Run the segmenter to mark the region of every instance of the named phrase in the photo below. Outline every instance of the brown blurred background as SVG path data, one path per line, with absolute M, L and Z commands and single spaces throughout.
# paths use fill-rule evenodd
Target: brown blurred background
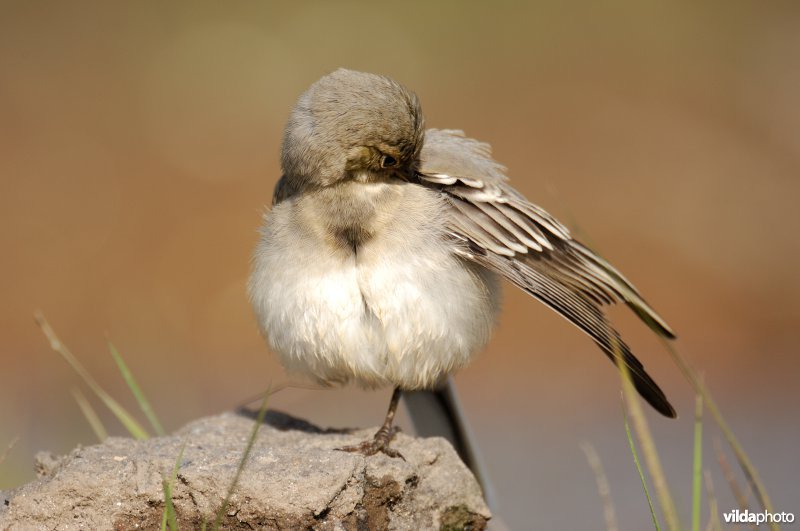
M 491 144 L 519 190 L 569 224 L 628 275 L 679 333 L 678 347 L 704 375 L 757 466 L 779 510 L 800 512 L 798 348 L 800 146 L 800 10 L 797 2 L 539 2 L 524 8 L 515 3 L 203 2 L 169 3 L 3 1 L 0 5 L 0 346 L 0 452 L 15 436 L 20 439 L 0 468 L 0 489 L 32 479 L 32 455 L 39 450 L 65 451 L 95 439 L 69 392 L 81 381 L 48 346 L 32 320 L 33 310 L 41 309 L 71 348 L 115 397 L 136 409 L 105 347 L 106 332 L 120 348 L 168 428 L 232 407 L 285 377 L 257 332 L 245 294 L 248 261 L 264 208 L 280 171 L 277 157 L 285 118 L 298 95 L 323 74 L 342 66 L 390 75 L 419 93 L 429 126 L 459 128 Z M 604 461 L 624 530 L 648 526 L 648 509 L 625 442 L 617 374 L 589 340 L 539 304 L 509 287 L 499 328 L 487 351 L 456 379 L 502 503 L 499 513 L 514 528 L 602 529 L 602 506 L 579 443 L 592 441 Z M 682 513 L 689 520 L 693 394 L 655 338 L 627 312 L 615 309 L 612 316 L 682 414 L 676 422 L 649 415 Z M 345 391 L 286 390 L 273 397 L 273 405 L 325 425 L 376 425 L 382 418 L 388 394 Z M 710 450 L 716 430 L 708 424 L 706 465 L 714 472 L 721 511 L 735 508 Z M 116 435 L 124 432 L 102 411 Z

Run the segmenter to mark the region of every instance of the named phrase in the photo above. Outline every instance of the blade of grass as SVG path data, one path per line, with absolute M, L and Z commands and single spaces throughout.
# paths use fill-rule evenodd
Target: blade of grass
M 167 531 L 168 528 L 171 531 L 178 531 L 177 519 L 172 498 L 172 486 L 166 479 L 162 479 L 162 489 L 164 496 L 165 507 L 162 514 L 161 531 Z
M 627 365 L 623 362 L 621 352 L 615 344 L 615 358 L 620 371 L 625 401 L 635 431 L 642 448 L 644 459 L 653 482 L 654 487 L 667 527 L 671 531 L 680 530 L 680 523 L 672 496 L 670 492 L 655 444 L 631 378 Z
M 79 388 L 73 388 L 72 393 L 80 409 L 96 436 L 101 443 L 108 437 L 108 433 L 106 429 L 95 410 Z
M 725 454 L 721 443 L 717 437 L 714 442 L 714 446 L 717 456 L 717 460 L 723 473 L 723 475 L 731 490 L 738 505 L 741 510 L 749 510 L 748 496 L 741 488 L 735 476 L 732 468 Z
M 180 449 L 169 480 L 162 478 L 162 489 L 164 494 L 165 508 L 162 516 L 161 531 L 166 531 L 167 527 L 172 531 L 178 531 L 177 517 L 174 506 L 172 489 L 175 484 L 180 466 L 182 462 L 185 449 L 188 439 L 184 439 Z
M 765 487 L 758 473 L 721 413 L 709 390 L 697 373 L 677 351 L 672 344 L 662 338 L 662 342 L 676 364 L 698 394 L 702 395 L 705 406 L 712 416 L 735 455 L 738 462 L 753 490 L 762 509 L 769 512 L 775 512 L 771 500 L 768 495 Z M 774 531 L 779 530 L 779 524 L 772 522 L 769 527 Z
M 705 528 L 709 531 L 722 531 L 722 526 L 719 517 L 719 510 L 717 500 L 715 495 L 711 476 L 710 472 L 706 470 L 704 474 L 708 499 L 709 501 L 709 513 L 710 511 L 708 526 Z
M 597 489 L 602 501 L 604 509 L 604 515 L 607 531 L 619 531 L 619 527 L 613 502 L 610 492 L 610 486 L 601 461 L 594 447 L 588 442 L 583 442 L 581 447 L 594 474 L 597 485 Z
M 660 531 L 661 529 L 647 485 L 643 470 L 640 462 L 633 438 L 628 420 L 627 412 L 623 402 L 622 407 L 626 436 L 628 440 L 632 456 L 641 481 L 644 492 L 647 499 L 652 518 L 656 531 Z
M 0 464 L 2 464 L 7 458 L 13 448 L 19 440 L 19 437 L 14 437 L 8 444 L 2 454 L 0 454 Z
M 244 468 L 249 458 L 257 436 L 259 429 L 263 423 L 267 410 L 268 400 L 271 393 L 268 389 L 263 399 L 256 419 L 241 459 L 238 464 L 234 477 L 230 484 L 227 492 L 222 504 L 218 510 L 214 521 L 211 528 L 212 531 L 217 531 L 221 525 L 231 498 L 238 484 L 239 479 Z M 205 522 L 201 530 L 205 531 L 206 527 Z
M 167 531 L 168 528 L 171 531 L 178 531 L 177 519 L 172 498 L 172 487 L 166 480 L 162 480 L 162 487 L 164 495 L 165 507 L 162 517 L 161 527 L 161 531 Z
M 722 431 L 725 438 L 735 455 L 740 467 L 746 476 L 750 488 L 754 491 L 762 509 L 769 512 L 774 512 L 771 500 L 761 479 L 756 469 L 743 449 L 724 418 L 712 397 L 710 392 L 698 375 L 689 364 L 666 338 L 659 336 L 660 340 L 671 356 L 673 360 L 698 394 L 702 396 L 706 407 L 712 415 L 715 422 Z M 771 522 L 770 527 L 772 531 L 779 531 L 779 525 Z M 581 238 L 586 240 L 586 235 Z
M 156 416 L 152 407 L 136 381 L 133 375 L 116 347 L 110 340 L 107 341 L 109 350 L 120 371 L 125 381 L 135 398 L 141 410 L 147 418 L 156 434 L 160 436 L 166 435 L 164 429 Z
M 700 514 L 702 494 L 702 482 L 703 478 L 702 463 L 702 422 L 703 406 L 702 395 L 696 393 L 694 443 L 693 458 L 693 496 L 692 527 L 693 531 L 700 531 Z
M 733 470 L 724 452 L 721 441 L 715 437 L 714 445 L 718 461 L 724 477 L 736 500 L 741 511 L 749 510 L 749 496 L 752 491 L 748 488 L 747 492 L 743 491 L 735 477 Z M 757 526 L 754 522 L 749 525 L 751 529 L 756 530 Z
M 312 384 L 301 382 L 286 381 L 273 385 L 267 390 L 251 396 L 240 402 L 232 409 L 237 410 L 244 408 L 249 404 L 257 401 L 260 403 L 265 396 L 272 396 L 285 389 L 302 389 L 318 391 L 331 391 L 336 389 L 332 387 L 324 387 L 318 384 Z
M 141 440 L 149 438 L 148 432 L 115 400 L 107 393 L 59 339 L 50 325 L 40 312 L 35 312 L 35 319 L 50 344 L 51 349 L 60 354 L 84 381 L 125 427 L 132 437 Z
M 167 531 L 167 527 L 168 517 L 166 509 L 165 510 L 162 514 L 162 520 L 161 522 L 160 531 Z M 165 501 L 165 505 L 167 497 L 171 498 L 171 493 L 166 493 L 168 492 L 164 491 Z M 162 482 L 162 489 L 164 488 Z

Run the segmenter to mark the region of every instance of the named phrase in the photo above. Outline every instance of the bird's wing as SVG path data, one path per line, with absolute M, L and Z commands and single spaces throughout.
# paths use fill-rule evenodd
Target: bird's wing
M 675 417 L 675 412 L 662 392 L 604 316 L 602 306 L 623 301 L 657 333 L 668 338 L 676 337 L 668 325 L 643 299 L 635 287 L 607 262 L 571 236 L 567 228 L 542 209 L 528 201 L 508 184 L 503 167 L 492 159 L 489 145 L 465 137 L 461 131 L 432 129 L 427 131 L 417 174 L 418 184 L 440 191 L 450 204 L 449 231 L 458 242 L 457 251 L 466 258 L 497 272 L 566 318 L 590 336 L 614 362 L 619 356 L 628 367 L 637 390 L 653 407 L 666 416 Z

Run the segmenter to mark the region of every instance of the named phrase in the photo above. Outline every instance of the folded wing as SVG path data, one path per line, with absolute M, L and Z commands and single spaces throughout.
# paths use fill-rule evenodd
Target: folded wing
M 676 337 L 668 325 L 644 300 L 634 286 L 606 261 L 571 237 L 568 229 L 542 209 L 528 201 L 508 184 L 504 168 L 492 159 L 489 145 L 465 137 L 461 131 L 430 129 L 426 134 L 417 176 L 419 184 L 439 190 L 451 205 L 449 229 L 457 243 L 457 251 L 465 257 L 495 271 L 566 318 L 590 336 L 613 362 L 619 357 L 628 367 L 636 389 L 656 410 L 669 417 L 675 417 L 675 411 L 663 393 L 604 316 L 602 306 L 624 301 L 653 331 L 667 338 Z

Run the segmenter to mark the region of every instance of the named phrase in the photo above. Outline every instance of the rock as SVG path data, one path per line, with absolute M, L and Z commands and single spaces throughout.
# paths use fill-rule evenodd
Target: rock
M 392 444 L 406 459 L 390 458 L 381 454 L 369 457 L 334 450 L 371 437 L 375 430 L 361 430 L 348 433 L 320 429 L 304 421 L 271 410 L 261 428 L 221 523 L 223 529 L 316 529 L 321 530 L 360 529 L 484 529 L 490 514 L 476 481 L 446 440 L 438 438 L 419 439 L 399 433 Z M 172 496 L 180 529 L 199 529 L 203 522 L 212 523 L 235 474 L 254 424 L 251 416 L 228 413 L 195 421 L 170 436 L 141 441 L 124 438 L 110 438 L 101 444 L 77 449 L 60 459 L 48 454 L 37 456 L 37 469 L 43 477 L 1 496 L 0 529 L 11 531 L 33 529 L 160 529 L 165 502 L 162 480 L 169 479 L 183 445 L 185 445 Z

